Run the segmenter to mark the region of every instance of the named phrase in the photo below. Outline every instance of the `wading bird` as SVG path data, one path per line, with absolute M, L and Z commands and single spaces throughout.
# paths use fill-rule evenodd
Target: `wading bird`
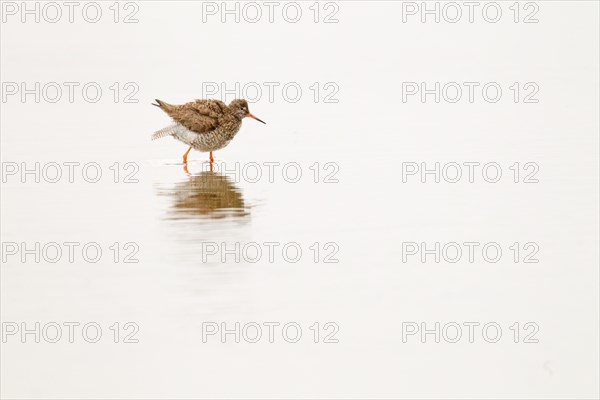
M 218 100 L 197 100 L 181 105 L 172 105 L 160 100 L 156 99 L 156 103 L 151 103 L 160 108 L 174 120 L 173 124 L 157 131 L 151 136 L 153 140 L 166 136 L 170 136 L 190 146 L 183 156 L 183 163 L 187 164 L 187 156 L 192 148 L 202 152 L 210 152 L 210 162 L 214 161 L 212 152 L 224 148 L 235 136 L 240 129 L 244 117 L 250 117 L 264 124 L 266 123 L 249 112 L 247 101 L 243 99 L 235 99 L 228 105 Z

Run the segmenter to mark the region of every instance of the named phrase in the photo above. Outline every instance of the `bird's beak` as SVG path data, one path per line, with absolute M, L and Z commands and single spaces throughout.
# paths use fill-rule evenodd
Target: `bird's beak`
M 264 124 L 266 124 L 266 123 L 250 113 L 249 113 L 245 115 L 247 116 L 245 117 L 249 117 L 254 119 Z

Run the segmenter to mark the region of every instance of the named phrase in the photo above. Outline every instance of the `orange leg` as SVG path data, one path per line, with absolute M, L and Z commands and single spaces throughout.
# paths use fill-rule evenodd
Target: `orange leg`
M 212 163 L 214 160 L 213 155 L 211 150 L 210 155 L 210 162 Z
M 186 164 L 187 162 L 187 157 L 192 148 L 192 146 L 189 147 L 189 148 L 183 156 L 183 163 Z

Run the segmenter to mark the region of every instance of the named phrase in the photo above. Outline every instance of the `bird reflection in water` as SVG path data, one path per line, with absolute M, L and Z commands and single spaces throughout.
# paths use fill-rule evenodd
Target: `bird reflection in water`
M 172 197 L 173 204 L 169 211 L 169 219 L 201 218 L 219 219 L 230 218 L 242 218 L 249 215 L 249 208 L 245 203 L 242 194 L 229 177 L 217 172 L 212 171 L 212 162 L 210 170 L 194 174 L 190 174 L 185 164 L 184 169 L 187 175 L 187 179 L 177 183 L 170 190 L 161 190 L 160 194 Z

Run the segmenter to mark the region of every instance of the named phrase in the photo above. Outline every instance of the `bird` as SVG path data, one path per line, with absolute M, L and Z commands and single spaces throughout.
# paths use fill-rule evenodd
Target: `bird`
M 249 112 L 248 104 L 245 99 L 233 99 L 228 106 L 220 100 L 208 99 L 200 99 L 181 105 L 173 105 L 157 99 L 151 104 L 158 107 L 171 117 L 174 123 L 153 133 L 150 139 L 155 140 L 169 135 L 190 146 L 183 156 L 183 164 L 187 164 L 187 157 L 192 148 L 202 152 L 210 152 L 210 162 L 214 162 L 213 152 L 226 147 L 240 130 L 242 121 L 246 117 L 250 117 L 264 124 L 267 124 Z

